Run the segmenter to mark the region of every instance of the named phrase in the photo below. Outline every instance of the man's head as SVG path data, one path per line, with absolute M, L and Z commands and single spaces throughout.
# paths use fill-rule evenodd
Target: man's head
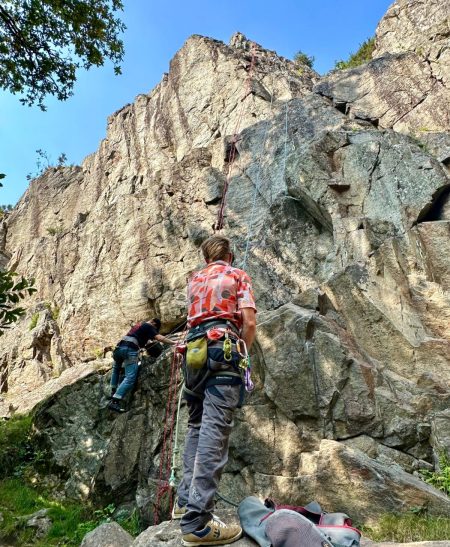
M 231 248 L 231 243 L 229 239 L 222 236 L 214 235 L 205 240 L 202 244 L 201 247 L 205 261 L 208 263 L 220 260 L 223 260 L 232 263 L 234 257 Z
M 161 322 L 159 318 L 154 318 L 150 320 L 149 323 L 159 332 L 161 326 Z

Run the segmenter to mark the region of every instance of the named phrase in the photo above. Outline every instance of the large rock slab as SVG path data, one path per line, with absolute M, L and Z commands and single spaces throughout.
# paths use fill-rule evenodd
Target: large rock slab
M 378 56 L 388 53 L 396 53 L 406 51 L 418 51 L 424 56 L 437 48 L 449 43 L 450 31 L 450 5 L 448 0 L 427 0 L 423 2 L 412 0 L 395 0 L 379 23 L 376 30 L 376 47 L 374 55 Z
M 313 479 L 316 483 L 317 501 L 326 508 L 336 508 L 347 513 L 360 522 L 375 522 L 378 515 L 403 511 L 413 507 L 424 507 L 430 514 L 450 516 L 450 498 L 417 478 L 405 472 L 397 465 L 387 466 L 373 460 L 359 450 L 346 447 L 341 443 L 329 440 L 322 440 L 317 457 Z
M 379 23 L 376 32 L 376 45 L 372 61 L 355 69 L 335 72 L 321 80 L 315 87 L 315 91 L 332 99 L 336 107 L 354 117 L 365 119 L 378 126 L 406 133 L 413 133 L 426 144 L 430 140 L 428 135 L 450 130 L 448 107 L 450 96 L 450 6 L 448 0 L 428 0 L 423 2 L 414 0 L 396 0 Z M 437 156 L 444 156 L 446 145 L 439 143 L 433 138 Z
M 364 65 L 350 70 L 336 71 L 323 79 L 314 87 L 314 91 L 331 99 L 338 108 L 353 117 L 369 121 L 380 128 L 391 128 L 402 133 L 414 133 L 448 131 L 450 127 L 450 121 L 448 115 L 448 107 L 450 96 L 450 84 L 436 77 L 430 64 L 413 52 L 388 54 L 376 58 Z

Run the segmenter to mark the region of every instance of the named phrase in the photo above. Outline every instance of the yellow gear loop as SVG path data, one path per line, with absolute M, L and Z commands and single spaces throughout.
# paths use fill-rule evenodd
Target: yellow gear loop
M 231 340 L 228 336 L 228 332 L 225 336 L 225 339 L 223 343 L 224 360 L 228 362 L 232 360 L 232 344 Z

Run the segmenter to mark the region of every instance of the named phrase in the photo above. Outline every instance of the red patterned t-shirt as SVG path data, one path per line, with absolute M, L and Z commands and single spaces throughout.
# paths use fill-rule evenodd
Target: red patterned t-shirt
M 218 318 L 232 321 L 238 328 L 242 327 L 241 308 L 252 308 L 256 311 L 255 302 L 251 285 L 251 279 L 244 271 L 233 267 L 224 261 L 214 261 L 201 270 L 193 273 L 189 280 L 188 287 L 188 323 L 191 328 L 206 320 Z

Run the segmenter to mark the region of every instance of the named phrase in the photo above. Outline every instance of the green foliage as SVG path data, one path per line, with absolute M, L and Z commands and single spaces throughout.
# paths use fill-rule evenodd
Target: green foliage
M 79 546 L 85 534 L 91 531 L 101 524 L 112 521 L 115 506 L 111 504 L 97 511 L 90 505 L 66 500 L 54 501 L 49 493 L 27 484 L 23 480 L 15 479 L 7 479 L 0 482 L 0 510 L 4 517 L 4 521 L 0 525 L 0 545 L 2 538 L 13 537 L 16 545 L 32 545 L 36 547 L 62 546 L 66 547 Z M 48 515 L 52 522 L 52 526 L 45 537 L 34 541 L 31 532 L 24 528 L 21 516 L 28 515 L 44 508 L 48 509 Z M 141 531 L 138 522 L 137 514 L 135 510 L 130 517 L 117 522 L 133 535 L 138 535 Z
M 389 541 L 402 543 L 406 543 L 420 541 L 432 541 L 447 540 L 450 536 L 450 518 L 446 517 L 434 517 L 425 515 L 412 511 L 408 514 L 398 515 L 392 514 L 381 517 L 376 526 L 370 527 L 361 527 L 362 533 L 375 541 Z
M 445 453 L 441 453 L 439 460 L 439 470 L 433 472 L 424 470 L 421 473 L 423 480 L 429 484 L 442 491 L 448 496 L 450 496 L 450 457 Z
M 97 347 L 92 350 L 93 357 L 96 359 L 99 359 L 103 357 L 104 353 L 104 352 L 103 348 Z
M 4 179 L 6 175 L 4 173 L 0 173 L 0 180 Z M 4 184 L 0 183 L 0 187 L 4 186 L 2 185 Z
M 46 301 L 44 304 L 45 308 L 50 312 L 51 316 L 51 318 L 55 321 L 57 321 L 58 317 L 59 317 L 60 309 L 56 304 L 54 305 L 53 306 L 51 302 Z
M 65 503 L 52 500 L 46 492 L 42 492 L 37 488 L 27 484 L 22 479 L 12 478 L 0 482 L 0 510 L 4 517 L 4 521 L 0 526 L 0 544 L 2 538 L 13 537 L 17 545 L 34 545 L 38 547 L 46 547 L 51 545 L 78 546 L 86 533 L 96 527 L 100 523 L 92 520 L 87 525 L 87 520 L 92 514 L 92 509 L 79 503 L 69 502 Z M 21 516 L 28 515 L 44 508 L 48 509 L 48 516 L 52 521 L 52 525 L 46 536 L 40 540 L 33 541 L 33 532 L 25 528 Z
M 26 176 L 26 180 L 31 180 L 38 177 L 43 174 L 46 170 L 54 165 L 48 153 L 41 149 L 36 150 L 37 155 L 36 162 L 36 169 L 34 173 L 29 172 Z M 67 156 L 63 151 L 58 157 L 56 167 L 61 167 L 67 164 Z
M 0 478 L 10 475 L 19 463 L 24 461 L 29 457 L 30 449 L 30 441 L 32 422 L 31 416 L 25 417 L 14 417 L 9 420 L 0 421 Z
M 0 337 L 4 330 L 8 328 L 15 322 L 25 313 L 25 309 L 17 305 L 23 299 L 37 290 L 33 287 L 35 279 L 27 279 L 23 277 L 18 281 L 15 278 L 17 274 L 11 271 L 0 271 Z
M 314 60 L 315 62 L 315 57 L 313 56 L 309 56 L 301 51 L 298 51 L 294 56 L 294 62 L 308 66 L 309 68 L 313 68 Z
M 120 519 L 117 519 L 118 524 L 134 537 L 140 534 L 142 528 L 138 512 L 135 508 L 129 517 Z
M 45 111 L 44 98 L 48 95 L 56 96 L 61 101 L 72 95 L 77 69 L 81 67 L 88 69 L 93 66 L 102 66 L 108 58 L 114 63 L 115 74 L 120 74 L 120 63 L 123 58 L 123 43 L 119 36 L 126 27 L 115 13 L 123 8 L 121 0 L 73 0 L 65 2 L 58 0 L 9 0 L 0 4 L 0 87 L 14 93 L 22 94 L 21 103 L 29 105 L 36 104 Z
M 114 504 L 98 509 L 88 504 L 61 499 L 60 494 L 55 501 L 55 493 L 50 492 L 44 473 L 48 471 L 48 456 L 39 446 L 32 434 L 32 416 L 13 418 L 7 421 L 0 422 L 0 509 L 3 519 L 0 523 L 0 546 L 6 539 L 8 544 L 21 545 L 32 545 L 36 547 L 62 546 L 71 547 L 79 546 L 85 534 L 105 522 L 111 521 L 116 510 Z M 48 510 L 48 515 L 52 522 L 52 526 L 46 536 L 40 539 L 35 538 L 34 531 L 24 527 L 25 521 L 22 517 L 44 508 Z M 140 531 L 137 513 L 133 513 L 117 521 L 131 533 L 137 535 Z
M 39 313 L 37 312 L 33 314 L 29 325 L 29 330 L 33 330 L 36 326 L 39 318 Z
M 335 62 L 335 69 L 342 70 L 356 67 L 371 60 L 372 58 L 372 54 L 375 48 L 375 36 L 363 42 L 356 53 L 352 53 L 347 61 L 340 60 Z
M 62 226 L 51 226 L 53 227 L 48 227 L 46 230 L 48 234 L 53 236 L 55 235 L 59 235 L 63 233 L 64 229 Z
M 67 156 L 63 151 L 58 157 L 57 162 L 57 166 L 60 167 L 66 165 L 67 161 Z

